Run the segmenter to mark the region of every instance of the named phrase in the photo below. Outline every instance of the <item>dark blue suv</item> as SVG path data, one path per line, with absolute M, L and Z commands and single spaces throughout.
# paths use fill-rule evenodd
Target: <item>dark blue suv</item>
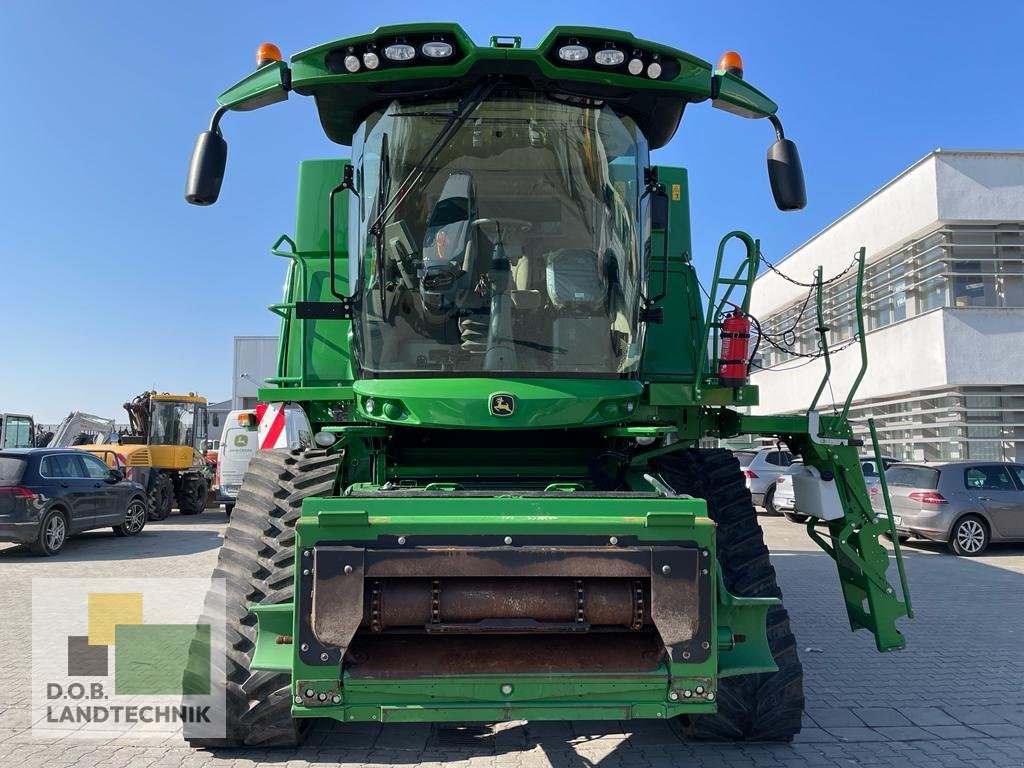
M 53 555 L 61 550 L 70 535 L 91 529 L 111 527 L 117 536 L 133 536 L 143 531 L 147 517 L 147 497 L 142 487 L 126 479 L 120 470 L 112 469 L 97 457 L 80 450 L 67 449 L 28 448 L 0 450 L 0 542 L 15 542 L 29 545 L 36 554 Z

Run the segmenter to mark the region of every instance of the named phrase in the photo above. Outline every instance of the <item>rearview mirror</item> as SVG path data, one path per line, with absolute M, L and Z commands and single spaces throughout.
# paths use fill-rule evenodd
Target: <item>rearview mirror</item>
M 789 139 L 779 138 L 769 149 L 767 155 L 767 165 L 770 184 L 777 207 L 783 211 L 802 210 L 806 205 L 806 191 L 803 172 L 796 144 Z
M 108 476 L 107 481 L 111 483 L 116 483 L 121 481 L 125 479 L 125 475 L 121 470 L 117 469 L 110 469 Z
M 654 189 L 651 195 L 650 207 L 651 227 L 654 230 L 667 230 L 668 226 L 669 210 L 669 198 L 665 190 L 664 186 L 659 184 Z
M 186 181 L 185 198 L 188 203 L 202 206 L 211 205 L 217 201 L 225 172 L 227 155 L 227 143 L 219 132 L 207 130 L 199 134 L 194 147 Z

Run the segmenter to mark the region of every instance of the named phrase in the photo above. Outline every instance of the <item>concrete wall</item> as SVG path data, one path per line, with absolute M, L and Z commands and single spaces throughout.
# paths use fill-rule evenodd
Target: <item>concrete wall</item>
M 1024 309 L 948 309 L 942 312 L 946 347 L 948 351 L 945 362 L 947 380 L 953 386 L 1019 385 L 1024 383 Z
M 278 340 L 276 336 L 240 336 L 234 338 L 234 356 L 232 394 L 232 408 L 237 410 L 248 406 L 246 399 L 255 400 L 258 388 L 265 386 L 264 380 L 276 374 Z
M 944 310 L 937 310 L 867 334 L 869 367 L 857 394 L 859 400 L 943 386 L 947 383 L 946 358 L 946 338 L 944 332 Z M 815 360 L 793 371 L 759 371 L 751 377 L 751 382 L 760 388 L 760 404 L 752 412 L 767 414 L 807 410 L 824 373 L 824 361 Z M 854 345 L 832 356 L 831 394 L 827 387 L 819 403 L 819 410 L 828 410 L 834 397 L 837 404 L 842 404 L 860 368 L 859 345 Z M 798 359 L 780 365 L 784 369 L 800 363 Z
M 980 223 L 1024 220 L 1024 153 L 940 152 L 937 156 L 936 174 L 938 193 L 938 218 L 944 222 L 965 221 Z

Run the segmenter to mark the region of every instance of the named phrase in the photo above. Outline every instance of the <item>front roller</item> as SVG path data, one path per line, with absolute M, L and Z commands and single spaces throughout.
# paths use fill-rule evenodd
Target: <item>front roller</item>
M 311 495 L 332 495 L 339 459 L 319 451 L 305 452 L 278 449 L 257 452 L 251 460 L 232 515 L 224 533 L 224 539 L 213 575 L 214 584 L 223 583 L 226 594 L 209 594 L 201 623 L 212 623 L 219 605 L 225 605 L 227 657 L 196 647 L 197 657 L 210 659 L 213 684 L 224 687 L 226 695 L 226 737 L 216 740 L 190 734 L 190 724 L 184 724 L 184 736 L 192 747 L 287 746 L 299 743 L 302 723 L 291 718 L 290 676 L 286 674 L 250 670 L 256 638 L 256 616 L 248 611 L 252 604 L 273 604 L 292 600 L 295 524 L 300 515 L 302 500 Z M 190 688 L 187 668 L 185 690 Z
M 724 584 L 732 594 L 747 597 L 782 597 L 751 499 L 737 460 L 728 450 L 689 449 L 661 457 L 654 466 L 676 493 L 685 493 L 706 500 L 709 516 L 717 523 L 716 542 L 718 559 Z M 804 701 L 802 669 L 786 609 L 780 604 L 769 608 L 767 618 L 768 640 L 778 671 L 723 678 L 719 687 L 718 710 L 715 714 L 683 716 L 674 721 L 687 737 L 710 740 L 788 741 L 800 731 Z

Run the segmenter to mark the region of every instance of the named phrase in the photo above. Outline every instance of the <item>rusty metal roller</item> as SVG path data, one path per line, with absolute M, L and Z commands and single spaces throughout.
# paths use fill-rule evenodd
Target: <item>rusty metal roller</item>
M 585 623 L 591 626 L 620 626 L 627 629 L 635 625 L 638 591 L 632 579 L 536 579 L 493 578 L 488 579 L 388 579 L 380 581 L 379 610 L 379 628 L 418 627 L 441 623 L 465 624 L 498 620 L 528 620 L 551 623 Z M 649 589 L 645 583 L 639 594 L 646 595 L 642 605 L 650 605 Z M 367 595 L 367 616 L 371 598 Z M 645 614 L 645 623 L 649 622 L 649 615 Z

